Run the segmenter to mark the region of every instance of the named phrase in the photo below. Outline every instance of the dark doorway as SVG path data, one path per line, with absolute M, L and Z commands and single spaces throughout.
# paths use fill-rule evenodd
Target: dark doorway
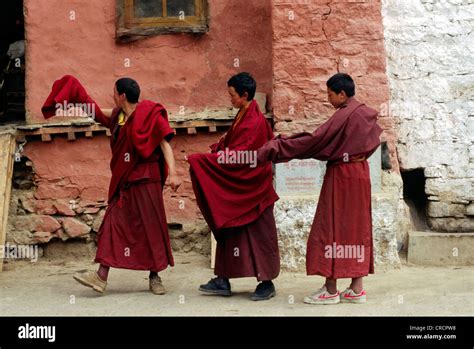
M 0 125 L 11 123 L 22 123 L 25 119 L 25 38 L 23 7 L 23 0 L 10 0 L 0 2 Z
M 420 230 L 424 230 L 428 228 L 426 214 L 428 200 L 425 191 L 425 185 L 426 179 L 424 175 L 424 169 L 413 169 L 415 170 L 403 171 L 401 173 L 403 184 L 403 193 L 404 199 L 408 206 L 409 206 L 412 220 L 416 228 Z

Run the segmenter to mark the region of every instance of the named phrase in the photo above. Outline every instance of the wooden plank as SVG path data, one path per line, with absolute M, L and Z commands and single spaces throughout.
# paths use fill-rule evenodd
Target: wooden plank
M 78 132 L 86 130 L 82 127 L 77 127 L 67 126 L 65 127 L 45 128 L 42 129 L 41 133 L 46 134 L 62 134 L 76 131 Z
M 52 134 L 65 133 L 73 131 L 75 132 L 96 131 L 103 131 L 107 129 L 99 124 L 85 125 L 81 125 L 77 126 L 68 124 L 65 125 L 55 125 L 57 126 L 48 125 L 36 126 L 36 125 L 25 127 L 26 126 L 21 126 L 17 128 L 18 132 L 27 135 L 39 135 L 45 133 Z
M 68 132 L 68 141 L 72 141 L 76 140 L 75 133 L 76 132 Z
M 50 134 L 44 133 L 42 135 L 41 133 L 41 138 L 43 142 L 50 142 L 52 139 Z
M 167 0 L 162 0 L 162 17 L 164 18 L 168 17 L 167 12 Z
M 70 133 L 84 132 L 86 137 L 93 137 L 95 132 L 101 132 L 106 131 L 106 135 L 110 137 L 111 133 L 110 130 L 98 124 L 86 125 L 58 124 L 54 125 L 49 124 L 45 125 L 35 125 L 21 126 L 17 128 L 17 136 L 19 140 L 24 141 L 29 136 L 41 136 L 42 141 L 49 142 L 54 134 L 67 134 L 69 140 L 75 139 Z M 174 130 L 186 129 L 187 134 L 193 135 L 197 133 L 197 129 L 200 128 L 206 129 L 212 133 L 217 132 L 219 127 L 229 127 L 232 123 L 234 119 L 210 119 L 207 120 L 170 121 L 170 125 Z M 265 114 L 265 117 L 271 121 L 272 117 L 271 114 Z
M 233 123 L 233 119 L 228 119 L 230 120 L 217 120 L 219 121 L 211 120 L 203 120 L 181 121 L 171 121 L 170 123 L 171 127 L 176 128 L 204 127 L 215 126 L 229 126 Z
M 15 146 L 16 146 L 15 137 L 10 134 L 2 134 L 0 137 L 0 249 L 1 247 L 0 256 L 0 273 L 3 269 L 3 265 L 4 249 L 10 201 L 13 170 Z

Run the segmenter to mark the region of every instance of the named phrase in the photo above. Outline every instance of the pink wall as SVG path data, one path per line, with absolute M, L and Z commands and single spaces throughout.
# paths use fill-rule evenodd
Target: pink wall
M 25 147 L 24 155 L 32 162 L 35 173 L 35 182 L 37 187 L 33 197 L 29 199 L 29 205 L 38 208 L 37 214 L 41 214 L 45 207 L 51 207 L 59 203 L 68 206 L 70 201 L 99 203 L 107 200 L 107 193 L 111 174 L 109 164 L 111 154 L 108 137 L 101 135 L 91 139 L 81 138 L 71 142 L 64 137 L 55 136 L 52 142 L 30 141 Z M 165 206 L 168 223 L 193 223 L 200 215 L 193 192 L 189 172 L 189 166 L 184 158 L 186 154 L 205 152 L 209 152 L 209 145 L 216 142 L 223 135 L 222 131 L 217 133 L 190 135 L 177 135 L 172 141 L 178 173 L 183 180 L 183 185 L 179 188 L 177 193 L 171 191 L 169 187 L 165 185 L 164 194 Z
M 161 102 L 172 112 L 176 112 L 181 105 L 190 111 L 199 111 L 206 107 L 229 107 L 226 84 L 228 77 L 239 71 L 251 71 L 259 83 L 259 91 L 270 94 L 272 89 L 271 18 L 270 0 L 209 0 L 210 14 L 210 31 L 203 36 L 181 35 L 162 35 L 127 44 L 119 45 L 115 43 L 115 0 L 78 1 L 74 0 L 50 0 L 46 1 L 24 0 L 27 43 L 26 103 L 28 122 L 44 122 L 40 112 L 41 106 L 48 94 L 54 80 L 65 74 L 72 74 L 79 78 L 89 92 L 103 108 L 112 106 L 113 83 L 118 77 L 127 76 L 135 78 L 142 87 L 142 98 Z M 234 68 L 234 61 L 237 57 L 240 61 L 240 68 Z M 131 67 L 123 67 L 126 58 L 130 59 Z M 75 11 L 75 20 L 70 20 L 70 11 Z
M 291 133 L 297 131 L 312 131 L 324 122 L 334 113 L 334 109 L 327 101 L 326 82 L 328 78 L 339 71 L 350 74 L 356 81 L 356 98 L 379 111 L 383 110 L 383 105 L 389 102 L 389 90 L 386 72 L 386 56 L 383 39 L 383 28 L 380 1 L 333 1 L 328 3 L 320 1 L 289 1 L 273 0 L 272 14 L 273 40 L 274 87 L 272 104 L 276 123 L 276 130 L 282 133 Z M 382 137 L 389 142 L 393 168 L 398 169 L 395 145 L 396 138 L 393 120 L 389 117 L 381 116 L 379 122 L 385 131 Z
M 107 192 L 111 174 L 109 165 L 111 154 L 108 136 L 102 135 L 91 139 L 79 137 L 76 141 L 70 142 L 64 137 L 56 136 L 52 142 L 31 141 L 27 143 L 24 154 L 33 162 L 37 187 L 35 198 L 39 200 L 70 199 L 79 198 L 96 202 L 107 200 Z

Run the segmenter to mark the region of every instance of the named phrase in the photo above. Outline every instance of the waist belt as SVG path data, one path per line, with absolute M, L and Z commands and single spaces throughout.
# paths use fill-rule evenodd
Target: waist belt
M 349 158 L 349 160 L 347 161 L 342 160 L 334 161 L 329 161 L 327 162 L 327 166 L 330 166 L 342 164 L 352 163 L 365 161 L 368 159 L 364 156 L 356 156 L 358 157 Z

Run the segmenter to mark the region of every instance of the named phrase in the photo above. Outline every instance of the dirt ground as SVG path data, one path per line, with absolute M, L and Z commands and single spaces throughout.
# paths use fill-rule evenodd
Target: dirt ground
M 160 273 L 168 293 L 162 296 L 153 295 L 148 289 L 148 272 L 111 269 L 106 293 L 100 295 L 74 281 L 71 276 L 77 271 L 95 269 L 95 265 L 88 262 L 53 262 L 41 260 L 35 264 L 25 261 L 10 262 L 4 265 L 4 272 L 0 274 L 0 316 L 197 316 L 389 316 L 427 316 L 474 315 L 474 267 L 425 267 L 405 265 L 400 269 L 380 271 L 366 278 L 365 287 L 368 293 L 368 302 L 362 305 L 342 304 L 321 306 L 303 304 L 303 297 L 322 286 L 323 278 L 306 276 L 305 274 L 284 272 L 276 279 L 277 296 L 269 301 L 253 302 L 249 299 L 256 285 L 256 280 L 251 278 L 231 280 L 234 296 L 227 298 L 205 295 L 197 291 L 198 286 L 213 277 L 208 258 L 195 254 L 175 254 L 176 266 Z M 349 280 L 340 280 L 339 289 L 343 289 L 349 284 Z

